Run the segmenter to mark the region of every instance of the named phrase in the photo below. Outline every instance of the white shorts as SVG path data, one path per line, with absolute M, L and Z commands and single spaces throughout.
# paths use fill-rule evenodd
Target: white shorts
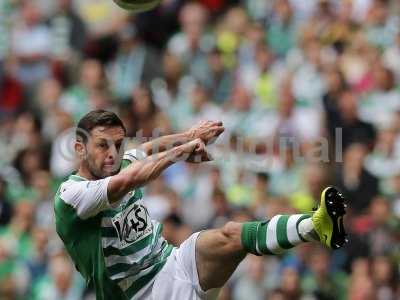
M 151 288 L 147 289 L 146 293 L 141 295 L 140 299 L 159 300 L 207 300 L 216 299 L 218 295 L 219 289 L 211 290 L 206 292 L 202 290 L 199 283 L 195 254 L 196 254 L 195 249 L 196 241 L 200 233 L 198 232 L 190 236 L 180 247 L 173 250 L 162 270 L 157 274 Z

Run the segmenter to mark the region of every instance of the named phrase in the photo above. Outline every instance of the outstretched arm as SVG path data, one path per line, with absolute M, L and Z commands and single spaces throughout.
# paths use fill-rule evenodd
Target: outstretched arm
M 199 138 L 207 145 L 213 143 L 218 137 L 218 136 L 224 132 L 224 128 L 222 122 L 206 121 L 202 121 L 187 131 L 183 133 L 168 135 L 161 137 L 145 143 L 140 146 L 141 150 L 143 150 L 147 155 L 151 155 L 172 149 L 172 148 L 192 141 Z
M 143 160 L 138 161 L 135 163 L 130 165 L 117 174 L 111 177 L 107 190 L 109 204 L 112 204 L 118 201 L 131 190 L 141 187 L 158 177 L 166 168 L 179 161 L 183 161 L 188 159 L 195 154 L 202 156 L 205 151 L 205 143 L 200 139 L 196 139 L 192 141 L 163 152 L 150 156 Z

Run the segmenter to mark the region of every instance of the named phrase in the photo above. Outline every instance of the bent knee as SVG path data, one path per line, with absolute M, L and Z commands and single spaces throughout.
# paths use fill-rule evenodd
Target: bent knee
M 226 223 L 221 229 L 222 234 L 228 239 L 231 240 L 236 241 L 240 240 L 242 227 L 242 224 L 237 222 L 229 221 L 231 222 Z
M 231 222 L 226 223 L 221 229 L 222 235 L 224 236 L 225 246 L 229 253 L 233 254 L 237 254 L 238 256 L 242 256 L 242 252 L 243 248 L 242 246 L 241 239 L 242 224 L 237 222 L 229 221 Z

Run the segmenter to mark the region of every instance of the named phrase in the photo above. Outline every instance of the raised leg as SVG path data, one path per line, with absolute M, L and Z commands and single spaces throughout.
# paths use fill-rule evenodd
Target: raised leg
M 313 215 L 301 214 L 288 216 L 284 215 L 274 216 L 271 220 L 263 222 L 253 222 L 243 223 L 229 222 L 219 229 L 205 231 L 200 234 L 196 243 L 196 262 L 200 285 L 204 291 L 223 286 L 243 259 L 250 253 L 257 255 L 270 255 L 279 254 L 300 244 L 311 241 L 321 242 L 330 248 L 337 249 L 344 245 L 346 234 L 343 227 L 343 216 L 345 212 L 344 198 L 336 189 L 329 187 L 322 192 L 320 208 Z

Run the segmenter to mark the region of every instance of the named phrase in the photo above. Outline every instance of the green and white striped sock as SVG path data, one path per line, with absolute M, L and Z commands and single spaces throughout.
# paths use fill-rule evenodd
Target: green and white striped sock
M 274 216 L 271 220 L 264 222 L 252 222 L 244 223 L 241 236 L 243 248 L 248 252 L 257 255 L 272 255 L 279 254 L 300 244 L 305 242 L 315 240 L 314 235 L 313 224 L 311 220 L 311 215 L 307 214 L 298 214 L 296 215 L 280 215 Z

